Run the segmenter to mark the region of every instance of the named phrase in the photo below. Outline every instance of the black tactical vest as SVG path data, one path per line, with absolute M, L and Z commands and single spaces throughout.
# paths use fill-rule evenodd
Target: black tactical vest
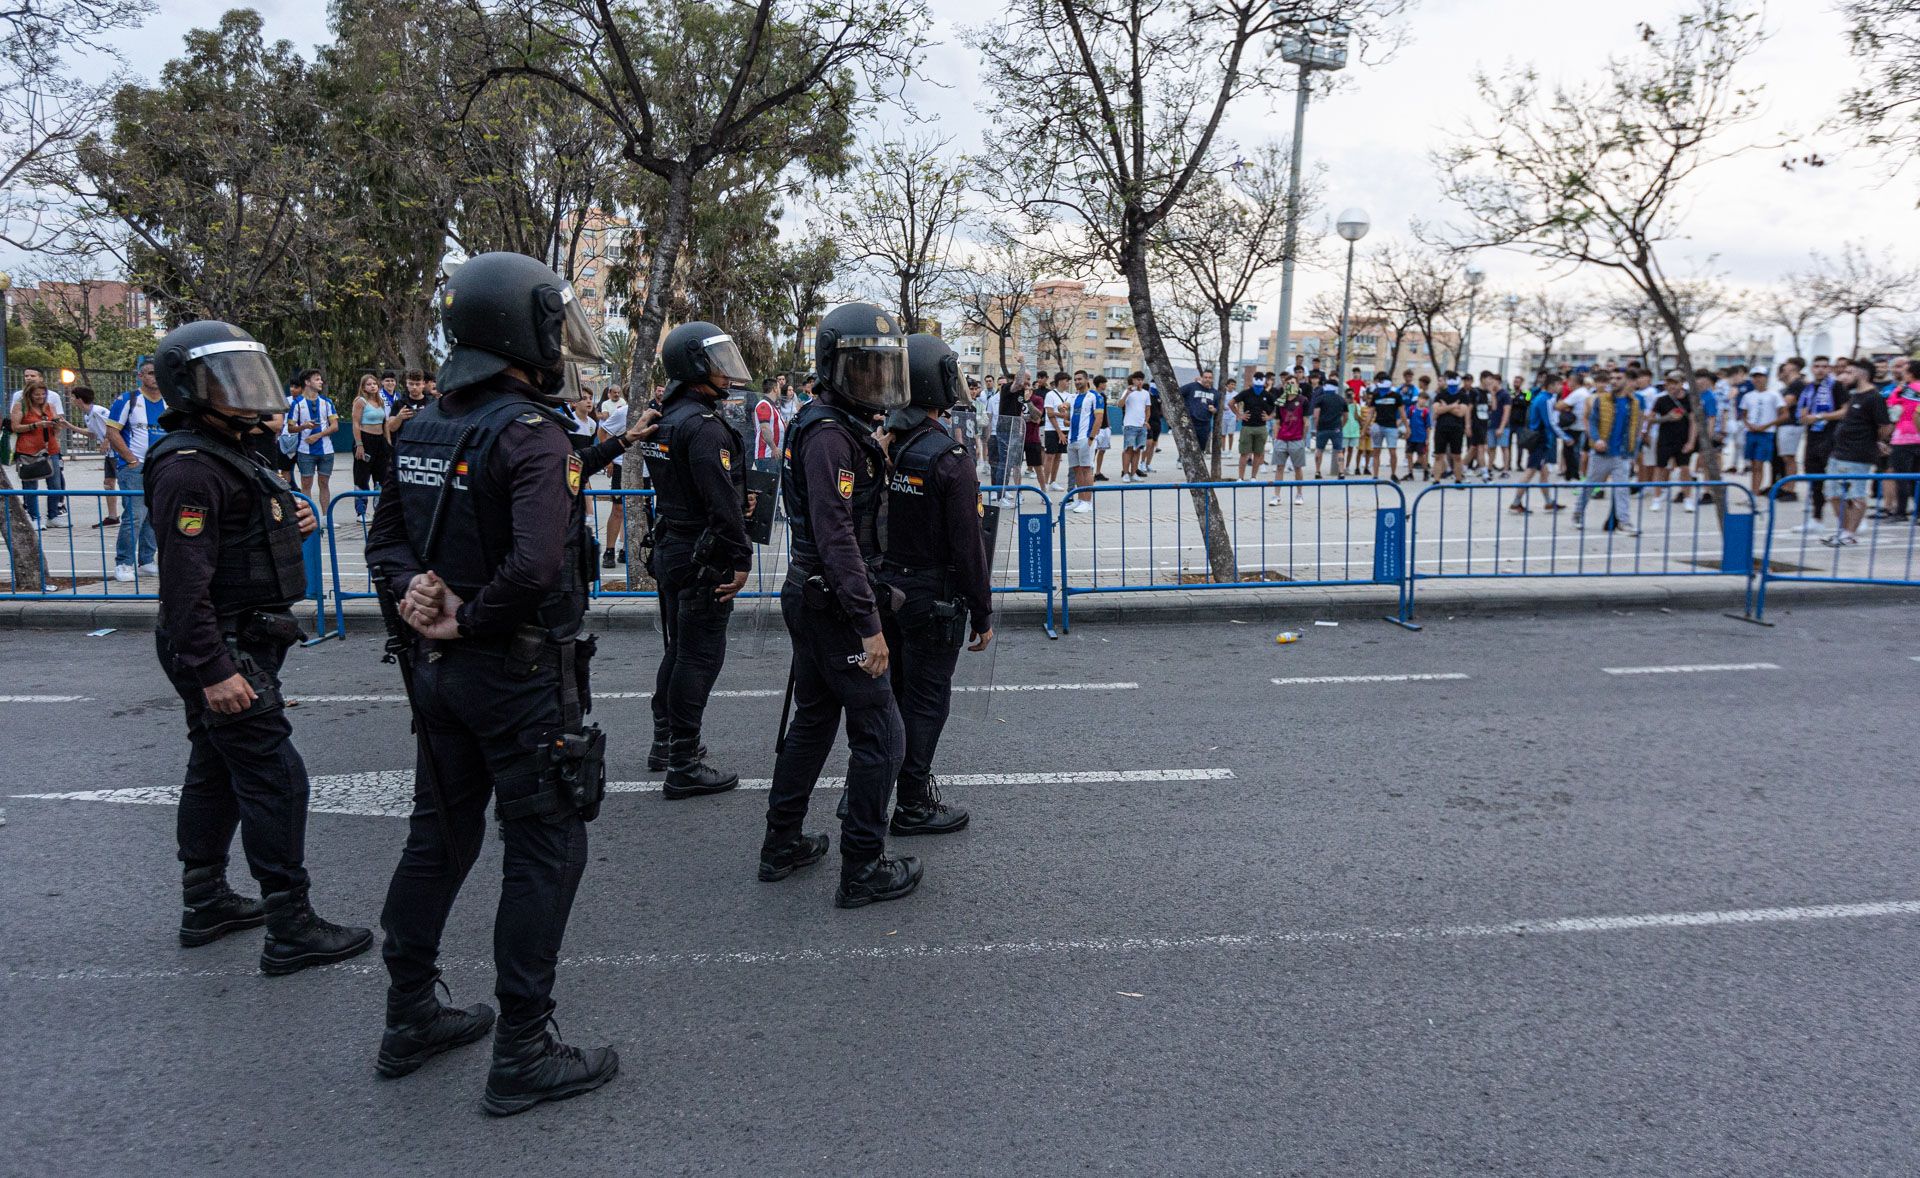
M 394 444 L 395 476 L 408 538 L 418 556 L 422 557 L 444 483 L 450 486 L 434 543 L 431 566 L 459 597 L 469 601 L 489 582 L 512 548 L 512 504 L 508 487 L 491 465 L 494 448 L 505 431 L 516 422 L 542 428 L 565 429 L 555 412 L 517 394 L 500 393 L 459 417 L 448 415 L 439 400 L 406 422 Z M 591 555 L 586 537 L 583 499 L 575 482 L 565 525 L 567 537 L 561 580 L 541 602 L 532 621 L 550 630 L 556 638 L 570 637 L 584 616 Z
M 816 397 L 797 415 L 787 433 L 783 455 L 782 487 L 792 536 L 790 558 L 795 566 L 816 572 L 821 563 L 819 549 L 811 530 L 808 490 L 802 474 L 802 456 L 809 437 L 819 431 L 841 429 L 856 442 L 849 499 L 855 534 L 863 558 L 871 565 L 879 558 L 878 519 L 882 497 L 885 454 L 871 436 L 871 428 L 849 413 Z
M 218 616 L 229 617 L 250 610 L 283 610 L 306 595 L 306 572 L 293 492 L 276 474 L 224 440 L 190 427 L 168 431 L 144 456 L 144 496 L 150 512 L 153 490 L 173 454 L 198 453 L 218 461 L 246 486 L 253 510 L 227 513 L 220 522 L 210 596 Z
M 678 391 L 665 405 L 655 435 L 635 447 L 645 459 L 655 494 L 655 525 L 666 532 L 697 533 L 708 528 L 709 517 L 691 471 L 691 442 L 703 419 L 718 422 L 730 440 L 730 479 L 744 504 L 746 464 L 742 440 L 732 424 L 715 412 L 711 399 L 691 391 Z
M 965 454 L 964 448 L 936 422 L 929 420 L 903 441 L 896 440 L 893 447 L 893 469 L 887 484 L 885 561 L 888 566 L 917 571 L 949 571 L 952 553 L 946 529 L 945 499 L 954 489 L 935 483 L 935 466 L 945 454 Z

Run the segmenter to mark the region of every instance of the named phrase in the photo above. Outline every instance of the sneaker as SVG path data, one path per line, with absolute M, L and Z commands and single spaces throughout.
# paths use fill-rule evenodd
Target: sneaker
M 1096 474 L 1093 481 L 1097 483 L 1102 483 L 1111 481 L 1108 477 L 1103 474 Z
M 1085 514 L 1093 512 L 1092 504 L 1084 499 L 1075 503 L 1069 510 L 1075 514 Z
M 1282 498 L 1278 497 L 1268 499 L 1267 506 L 1276 507 L 1283 506 L 1284 502 Z
M 149 576 L 157 576 L 159 571 L 157 561 L 150 561 L 139 566 L 139 571 L 143 574 Z
M 1857 536 L 1852 533 L 1841 531 L 1831 536 L 1823 537 L 1820 542 L 1824 545 L 1836 548 L 1846 546 L 1856 546 L 1859 542 Z
M 1813 535 L 1823 535 L 1828 531 L 1822 522 L 1814 519 L 1810 519 L 1790 529 L 1790 532 Z
M 95 531 L 104 528 L 118 526 L 121 520 L 116 516 L 110 516 L 91 526 Z
M 1647 512 L 1659 512 L 1663 510 L 1663 499 L 1659 497 L 1654 497 L 1646 506 Z
M 1293 501 L 1295 505 L 1305 505 L 1304 493 L 1296 492 Z
M 613 569 L 617 567 L 614 550 L 609 548 L 604 551 L 602 556 L 601 567 L 604 569 Z
M 1583 517 L 1577 515 L 1573 518 L 1572 527 L 1576 530 L 1584 531 L 1585 524 Z
M 1623 522 L 1616 524 L 1616 530 L 1620 533 L 1627 536 L 1636 537 L 1640 535 L 1640 529 L 1634 525 Z
M 66 513 L 61 513 L 50 518 L 48 522 L 48 527 L 56 529 L 70 529 L 71 525 Z
M 1683 500 L 1683 506 L 1686 512 L 1691 513 L 1696 512 L 1696 505 L 1692 499 Z
M 134 566 L 123 564 L 115 565 L 114 579 L 119 582 L 130 582 L 134 580 Z
M 1552 512 L 1557 511 L 1564 510 L 1565 506 L 1556 500 L 1549 500 L 1546 504 L 1544 510 Z

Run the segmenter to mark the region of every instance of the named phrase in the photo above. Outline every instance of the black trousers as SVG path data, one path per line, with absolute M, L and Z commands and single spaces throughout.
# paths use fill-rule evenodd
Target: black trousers
M 769 801 L 768 824 L 770 831 L 781 835 L 800 832 L 813 790 L 845 716 L 849 755 L 847 778 L 848 816 L 842 826 L 841 850 L 844 869 L 856 868 L 879 857 L 884 849 L 889 796 L 904 756 L 904 732 L 889 673 L 875 678 L 848 660 L 863 650 L 855 628 L 835 614 L 806 607 L 796 582 L 790 578 L 782 589 L 781 610 L 792 641 L 793 710 L 784 746 L 776 759 Z
M 698 736 L 711 690 L 724 664 L 727 650 L 727 630 L 734 602 L 714 600 L 714 586 L 698 581 L 692 558 L 693 542 L 664 538 L 653 554 L 665 642 L 650 708 L 657 723 L 664 720 L 673 736 L 688 738 Z
M 883 629 L 892 659 L 889 674 L 904 730 L 904 754 L 897 776 L 898 800 L 902 805 L 926 800 L 935 753 L 950 713 L 953 677 L 963 643 L 951 643 L 921 627 L 907 626 L 898 615 L 884 613 Z M 908 618 L 927 604 L 909 588 Z
M 442 933 L 453 902 L 483 843 L 489 798 L 504 803 L 527 797 L 542 788 L 537 741 L 561 725 L 559 668 L 543 664 L 527 679 L 510 676 L 501 651 L 456 641 L 415 658 L 415 719 L 433 766 L 419 765 L 407 840 L 380 918 L 385 937 L 383 956 L 390 975 L 389 1009 L 402 1005 L 434 985 Z M 504 1021 L 518 1026 L 545 1016 L 553 1007 L 550 996 L 566 924 L 586 864 L 588 845 L 585 823 L 575 814 L 502 821 L 503 882 L 494 924 L 496 991 Z M 445 807 L 444 817 L 426 780 L 430 771 L 437 777 Z
M 155 630 L 158 661 L 184 703 L 190 750 L 177 817 L 178 857 L 186 868 L 225 867 L 235 830 L 239 830 L 249 870 L 265 892 L 304 891 L 310 882 L 303 862 L 309 786 L 304 762 L 292 743 L 278 676 L 288 647 L 279 643 L 234 644 L 232 651 L 257 696 L 254 705 L 237 716 L 220 715 L 207 709 L 203 690 L 191 673 L 176 665 L 175 649 L 166 631 Z
M 1806 436 L 1804 474 L 1819 475 L 1827 473 L 1829 461 L 1833 446 L 1832 429 L 1817 432 L 1810 429 Z M 1825 480 L 1815 480 L 1810 482 L 1811 504 L 1811 514 L 1816 520 L 1821 518 L 1827 503 L 1826 486 Z
M 1907 444 L 1892 446 L 1889 467 L 1891 473 L 1912 475 L 1920 472 L 1920 445 Z M 1895 514 L 1908 515 L 1913 505 L 1914 483 L 1907 480 L 1886 480 L 1893 490 Z

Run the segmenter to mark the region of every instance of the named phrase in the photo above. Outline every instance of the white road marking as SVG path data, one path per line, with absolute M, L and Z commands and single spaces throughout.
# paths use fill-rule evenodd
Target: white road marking
M 92 697 L 73 695 L 0 695 L 0 704 L 8 703 L 17 704 L 51 704 L 81 702 L 91 702 Z
M 954 693 L 1012 692 L 1104 691 L 1137 690 L 1141 685 L 1136 682 L 1093 683 L 1006 684 L 991 686 L 955 686 Z M 403 694 L 325 694 L 303 695 L 295 691 L 288 692 L 290 698 L 301 704 L 342 703 L 405 703 Z M 784 694 L 784 689 L 713 690 L 710 698 L 778 698 Z M 654 693 L 650 691 L 595 691 L 594 700 L 650 700 Z M 0 697 L 0 702 L 74 702 L 85 697 Z
M 1778 665 L 1768 662 L 1728 664 L 1704 664 L 1634 667 L 1615 667 L 1601 668 L 1606 673 L 1612 675 L 1641 675 L 1726 672 L 1781 669 Z
M 1467 680 L 1469 676 L 1463 673 L 1418 673 L 1414 674 L 1392 674 L 1337 676 L 1311 676 L 1276 678 L 1270 680 L 1271 684 L 1284 686 L 1299 685 L 1369 683 Z
M 646 969 L 650 968 L 816 964 L 837 965 L 856 962 L 985 958 L 1037 958 L 1103 954 L 1233 950 L 1256 951 L 1323 945 L 1335 946 L 1485 940 L 1538 936 L 1660 931 L 1920 916 L 1920 899 L 1840 904 L 1517 920 L 1492 924 L 1339 929 L 1192 935 L 1147 935 L 1077 939 L 946 944 L 882 944 L 819 948 L 648 952 L 568 956 L 561 961 L 561 968 Z M 20 971 L 6 975 L 15 981 L 130 981 L 251 976 L 256 971 L 248 965 L 197 969 L 122 969 L 87 967 L 53 971 Z M 314 972 L 365 975 L 384 974 L 384 963 L 363 959 L 320 968 Z M 478 972 L 492 970 L 490 959 L 442 960 L 441 965 Z
M 411 769 L 362 773 L 314 776 L 310 780 L 309 812 L 377 817 L 406 817 L 412 810 L 414 775 Z M 1137 770 L 941 775 L 940 783 L 957 786 L 1044 786 L 1222 781 L 1234 779 L 1234 771 L 1224 768 Z M 180 786 L 151 786 L 126 788 L 12 795 L 23 799 L 108 802 L 128 804 L 178 805 Z M 658 793 L 663 786 L 660 780 L 608 782 L 609 793 Z M 738 788 L 749 791 L 767 791 L 772 786 L 769 778 L 743 778 Z M 844 777 L 821 777 L 816 790 L 844 789 Z

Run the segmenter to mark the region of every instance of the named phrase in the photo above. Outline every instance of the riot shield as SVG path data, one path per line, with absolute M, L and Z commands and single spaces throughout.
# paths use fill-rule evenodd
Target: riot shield
M 747 656 L 759 658 L 770 651 L 783 656 L 787 649 L 787 633 L 779 611 L 778 596 L 785 574 L 785 556 L 788 538 L 780 501 L 780 456 L 785 422 L 776 403 L 757 391 L 736 390 L 744 394 L 723 404 L 727 417 L 742 438 L 745 473 L 743 512 L 748 537 L 754 546 L 753 568 L 735 612 L 745 614 L 746 625 L 735 627 L 735 636 L 743 642 Z
M 976 450 L 992 481 L 981 484 L 978 510 L 990 587 L 997 591 L 1019 586 L 1018 556 L 1024 528 L 1037 522 L 1043 535 L 1048 527 L 1045 496 L 1018 491 L 1019 472 L 1024 461 L 1025 418 L 995 415 L 982 417 L 985 427 L 978 434 Z M 961 649 L 953 680 L 952 715 L 972 720 L 989 720 L 993 717 L 992 698 L 998 655 L 1009 631 L 995 619 L 994 636 L 984 650 Z M 968 626 L 968 646 L 972 645 L 972 631 Z

